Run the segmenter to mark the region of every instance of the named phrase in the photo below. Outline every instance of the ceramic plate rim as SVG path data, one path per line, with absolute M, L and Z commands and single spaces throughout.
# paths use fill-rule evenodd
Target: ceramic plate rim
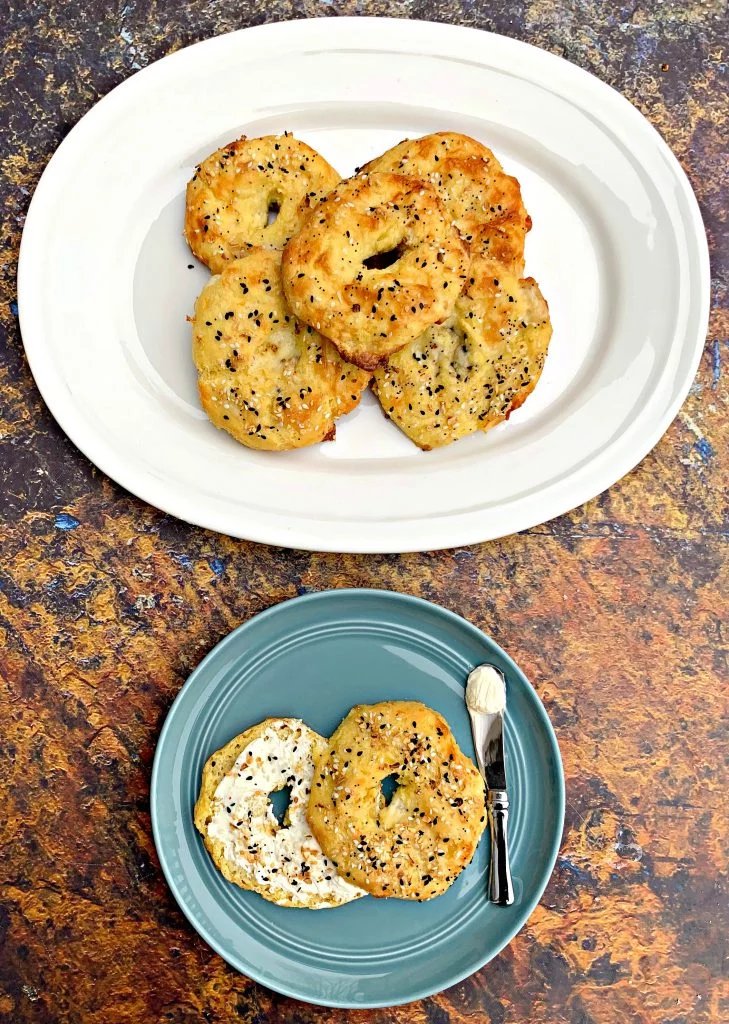
M 351 595 L 371 600 L 384 600 L 434 612 L 449 622 L 480 640 L 484 640 L 497 651 L 520 681 L 535 711 L 546 736 L 557 769 L 555 790 L 555 829 L 548 855 L 544 860 L 535 894 L 520 907 L 520 912 L 502 945 L 484 959 L 476 958 L 466 970 L 454 973 L 446 988 L 457 984 L 481 969 L 505 948 L 525 925 L 541 899 L 552 875 L 562 841 L 566 801 L 564 768 L 558 741 L 550 719 L 537 692 L 523 671 L 503 648 L 485 632 L 462 616 L 434 602 L 408 594 L 379 588 L 334 588 L 285 599 L 255 614 L 227 634 L 206 654 L 189 675 L 170 706 L 157 739 L 150 782 L 150 811 L 153 839 L 163 875 L 174 900 L 193 929 L 232 969 L 273 991 L 269 978 L 258 977 L 256 966 L 230 955 L 196 918 L 193 911 L 181 899 L 161 836 L 157 796 L 165 741 L 180 710 L 183 696 L 196 686 L 207 666 L 214 662 L 234 639 L 257 624 L 281 613 L 283 609 L 296 603 L 325 603 L 337 596 Z M 280 982 L 274 989 L 280 994 L 313 1005 L 350 1009 L 371 1009 L 402 1005 L 432 996 L 443 989 L 421 989 L 402 1000 L 369 1000 L 365 1003 L 342 999 L 321 998 L 316 1001 L 301 993 L 295 986 Z
M 469 27 L 412 19 L 347 17 L 307 19 L 264 24 L 205 39 L 166 56 L 129 77 L 100 99 L 65 137 L 42 174 L 29 209 L 21 245 L 18 273 L 19 318 L 26 354 L 39 391 L 65 434 L 97 467 L 130 492 L 176 518 L 241 539 L 305 550 L 362 553 L 380 553 L 437 550 L 497 539 L 542 524 L 591 500 L 626 475 L 652 450 L 676 416 L 690 388 L 703 352 L 710 309 L 708 245 L 698 203 L 682 166 L 656 129 L 625 97 L 589 72 L 555 55 L 523 41 Z M 591 98 L 585 109 L 609 105 L 620 114 L 628 130 L 649 137 L 670 168 L 678 196 L 685 207 L 686 242 L 695 250 L 681 279 L 696 295 L 694 316 L 682 339 L 689 357 L 686 372 L 675 379 L 670 388 L 670 400 L 639 438 L 628 443 L 623 429 L 589 465 L 572 469 L 566 481 L 548 484 L 534 497 L 476 513 L 444 512 L 419 521 L 367 522 L 262 518 L 251 511 L 213 506 L 196 493 L 179 494 L 179 486 L 136 467 L 118 448 L 94 433 L 93 425 L 75 410 L 72 393 L 44 357 L 44 336 L 31 294 L 42 256 L 44 195 L 51 190 L 65 154 L 121 97 L 151 86 L 162 65 L 194 59 L 201 47 L 213 47 L 247 33 L 290 32 L 292 24 L 300 28 L 303 48 L 311 25 L 326 42 L 347 41 L 366 25 L 368 31 L 374 27 L 388 39 L 400 23 L 431 38 L 430 56 L 441 53 L 437 39 L 444 34 L 476 45 L 480 64 L 505 53 L 530 55 L 531 81 L 542 82 L 546 70 L 571 78 Z

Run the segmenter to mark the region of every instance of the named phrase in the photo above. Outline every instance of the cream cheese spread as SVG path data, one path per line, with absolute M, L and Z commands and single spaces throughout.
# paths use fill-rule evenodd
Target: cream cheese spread
M 487 714 L 497 714 L 503 712 L 506 706 L 506 695 L 503 675 L 491 665 L 485 664 L 477 667 L 471 672 L 468 678 L 466 692 L 466 704 L 470 710 Z
M 234 765 L 218 785 L 213 798 L 214 811 L 207 829 L 209 837 L 222 842 L 226 859 L 234 863 L 261 888 L 281 890 L 290 895 L 299 897 L 313 907 L 344 903 L 363 895 L 363 891 L 341 879 L 309 829 L 306 813 L 314 769 L 311 732 L 303 722 L 289 719 L 274 722 L 239 755 Z M 279 824 L 268 794 L 290 786 L 290 802 L 283 824 Z

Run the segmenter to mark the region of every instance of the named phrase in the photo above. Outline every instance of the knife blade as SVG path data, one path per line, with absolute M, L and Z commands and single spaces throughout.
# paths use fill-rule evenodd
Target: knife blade
M 503 790 L 507 789 L 503 733 L 504 727 L 503 712 L 480 716 L 484 720 L 480 731 L 482 735 L 481 740 L 476 747 L 478 766 L 489 790 Z

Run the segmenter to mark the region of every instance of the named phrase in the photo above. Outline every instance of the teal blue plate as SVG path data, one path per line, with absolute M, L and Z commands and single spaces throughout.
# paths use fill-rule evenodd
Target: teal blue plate
M 194 928 L 231 966 L 277 992 L 313 1003 L 347 1008 L 389 1006 L 427 997 L 467 977 L 496 955 L 525 923 L 547 884 L 558 851 L 564 815 L 564 780 L 557 742 L 543 706 L 522 672 L 494 641 L 459 616 L 422 600 L 386 591 L 338 590 L 299 597 L 260 613 L 221 641 L 192 673 L 173 704 L 160 735 L 152 773 L 151 807 L 154 838 L 162 867 L 173 894 Z M 474 755 L 463 691 L 469 670 L 488 659 L 504 670 L 508 689 L 507 767 L 511 802 L 510 837 L 516 902 L 509 909 L 492 906 L 487 899 L 488 837 L 483 837 L 472 863 L 444 895 L 424 903 L 366 897 L 340 908 L 316 911 L 280 908 L 225 881 L 214 867 L 193 824 L 192 815 L 203 764 L 210 754 L 238 733 L 269 716 L 298 716 L 323 735 L 329 735 L 353 704 L 414 698 L 440 711 L 449 722 L 463 751 Z

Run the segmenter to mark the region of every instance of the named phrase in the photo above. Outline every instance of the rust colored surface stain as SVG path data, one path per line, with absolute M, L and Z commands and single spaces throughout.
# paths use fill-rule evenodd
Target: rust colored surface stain
M 724 0 L 604 3 L 593 0 L 496 0 L 492 2 L 274 2 L 261 9 L 246 0 L 184 3 L 161 0 L 113 4 L 31 1 L 3 12 L 0 114 L 7 129 L 2 137 L 0 317 L 3 356 L 0 377 L 3 458 L 0 635 L 0 1021 L 4 1024 L 198 1022 L 339 1022 L 593 1024 L 714 1024 L 729 1019 L 729 804 L 727 666 L 729 432 L 727 72 L 729 21 Z M 712 319 L 699 374 L 682 411 L 656 449 L 610 492 L 554 522 L 498 542 L 437 554 L 378 557 L 313 555 L 249 545 L 182 524 L 132 498 L 97 472 L 60 432 L 34 387 L 18 333 L 15 277 L 22 222 L 40 172 L 60 140 L 95 101 L 138 68 L 194 40 L 265 19 L 365 12 L 454 21 L 511 34 L 563 55 L 621 90 L 660 130 L 683 164 L 699 197 L 712 251 Z M 168 891 L 156 860 L 148 812 L 149 777 L 156 738 L 167 710 L 190 670 L 223 635 L 261 609 L 306 590 L 345 586 L 386 587 L 425 597 L 463 614 L 505 646 L 532 679 L 555 724 L 565 763 L 568 805 L 562 848 L 549 888 L 526 927 L 500 956 L 475 976 L 435 998 L 390 1011 L 348 1012 L 312 1008 L 272 994 L 235 973 L 192 932 Z

